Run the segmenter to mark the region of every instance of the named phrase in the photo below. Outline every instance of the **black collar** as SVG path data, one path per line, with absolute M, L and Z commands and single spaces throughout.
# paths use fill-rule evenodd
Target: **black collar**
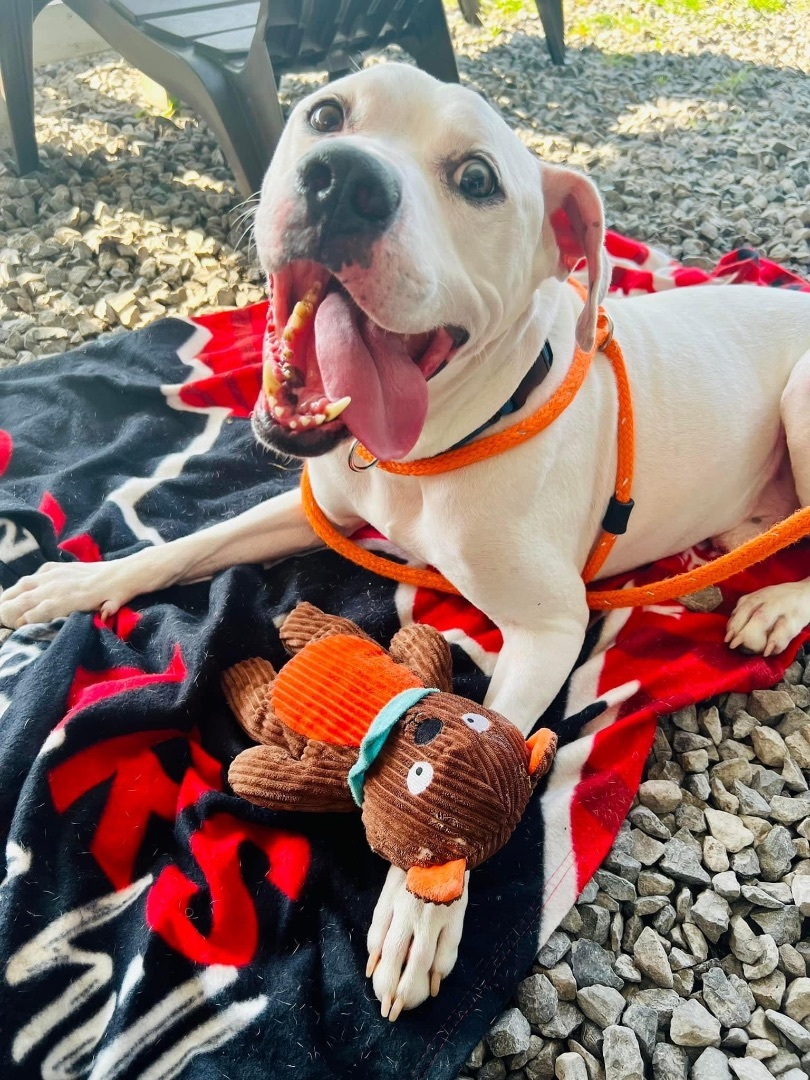
M 505 416 L 517 411 L 525 405 L 530 395 L 544 380 L 550 371 L 553 363 L 553 354 L 550 343 L 546 341 L 537 357 L 513 394 L 501 408 L 495 414 L 476 430 L 456 444 L 450 449 L 456 449 L 465 445 L 484 433 L 487 429 Z

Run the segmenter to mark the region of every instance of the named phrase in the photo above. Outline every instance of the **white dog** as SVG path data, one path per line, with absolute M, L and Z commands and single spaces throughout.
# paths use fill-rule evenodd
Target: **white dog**
M 294 109 L 265 181 L 256 222 L 257 249 L 271 282 L 276 326 L 287 335 L 265 358 L 265 388 L 253 416 L 256 433 L 265 444 L 308 459 L 314 495 L 330 519 L 346 533 L 367 521 L 414 556 L 436 567 L 499 626 L 504 643 L 485 702 L 528 733 L 558 692 L 580 652 L 589 616 L 581 573 L 613 491 L 616 456 L 617 400 L 613 372 L 599 355 L 573 403 L 545 432 L 500 457 L 426 478 L 349 470 L 347 452 L 354 437 L 380 459 L 426 458 L 455 445 L 483 427 L 515 392 L 548 340 L 555 363 L 516 415 L 529 415 L 560 386 L 577 344 L 588 350 L 607 283 L 602 205 L 592 182 L 567 169 L 541 164 L 478 96 L 406 66 L 378 66 L 321 88 Z M 636 428 L 635 510 L 602 571 L 606 575 L 634 568 L 724 533 L 732 544 L 810 500 L 810 295 L 739 286 L 689 289 L 607 302 L 632 383 Z M 271 561 L 318 545 L 295 490 L 195 535 L 104 564 L 48 564 L 4 593 L 1 620 L 11 628 L 95 608 L 110 614 L 137 594 L 209 575 L 236 563 Z M 369 971 L 384 1014 L 392 1018 L 434 993 L 455 962 L 467 896 L 449 906 L 426 905 L 406 892 L 402 872 L 391 869 L 369 933 Z M 762 590 L 740 602 L 729 623 L 729 643 L 757 652 L 779 652 L 810 620 L 810 578 Z M 585 306 L 564 278 L 583 255 L 588 259 L 589 290 Z M 499 430 L 517 419 L 506 415 L 487 430 Z

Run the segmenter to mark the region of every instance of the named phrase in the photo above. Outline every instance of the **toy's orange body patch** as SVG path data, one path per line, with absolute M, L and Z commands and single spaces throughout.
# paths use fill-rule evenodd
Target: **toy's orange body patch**
M 342 746 L 359 746 L 374 718 L 391 699 L 404 690 L 423 684 L 404 667 L 394 662 L 386 651 L 374 643 L 355 636 L 333 635 L 310 644 L 283 667 L 272 687 L 272 707 L 277 716 L 287 727 L 312 740 Z

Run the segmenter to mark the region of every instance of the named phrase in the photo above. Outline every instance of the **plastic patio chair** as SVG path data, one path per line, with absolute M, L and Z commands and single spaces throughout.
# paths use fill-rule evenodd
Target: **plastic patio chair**
M 257 192 L 285 122 L 276 90 L 279 77 L 290 72 L 327 69 L 333 77 L 350 69 L 353 56 L 394 43 L 409 52 L 420 67 L 444 81 L 458 81 L 458 71 L 441 0 L 63 0 L 68 6 L 129 62 L 203 116 L 214 133 L 244 194 Z M 0 0 L 0 65 L 19 173 L 32 172 L 39 164 L 34 127 L 33 67 L 33 22 L 48 0 Z
M 565 56 L 563 0 L 536 0 L 536 6 L 541 19 L 548 49 L 552 62 L 556 65 L 563 65 Z M 459 6 L 466 22 L 473 26 L 482 25 L 478 16 L 480 4 L 479 0 L 458 0 Z

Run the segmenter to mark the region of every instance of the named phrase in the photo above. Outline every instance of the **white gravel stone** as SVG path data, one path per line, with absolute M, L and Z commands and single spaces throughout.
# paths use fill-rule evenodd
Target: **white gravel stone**
M 570 1052 L 559 1055 L 554 1064 L 554 1074 L 558 1080 L 588 1080 L 588 1071 L 586 1067 L 585 1062 L 579 1054 Z
M 621 993 L 611 987 L 595 985 L 581 989 L 577 993 L 576 1002 L 581 1012 L 601 1028 L 616 1025 L 624 1010 L 626 1003 Z
M 741 1058 L 733 1058 L 729 1059 L 729 1066 L 731 1070 L 739 1080 L 772 1080 L 772 1075 L 763 1063 L 755 1058 L 751 1057 Z
M 810 1051 L 810 1032 L 802 1024 L 775 1010 L 767 1009 L 766 1016 L 773 1026 L 784 1035 L 803 1053 Z
M 797 875 L 792 878 L 791 887 L 794 902 L 803 916 L 810 916 L 810 875 Z
M 708 939 L 713 943 L 717 943 L 722 935 L 728 930 L 731 914 L 731 910 L 727 901 L 713 891 L 707 890 L 700 895 L 692 906 L 691 911 L 692 919 Z
M 694 998 L 679 1005 L 674 1011 L 670 1027 L 670 1038 L 677 1046 L 692 1047 L 704 1047 L 709 1046 L 720 1047 L 720 1022 L 702 1005 Z
M 772 729 L 765 727 L 756 727 L 751 734 L 751 741 L 757 758 L 766 765 L 780 768 L 784 762 L 787 752 L 784 740 L 780 734 Z
M 605 1068 L 606 1080 L 644 1080 L 644 1066 L 636 1035 L 630 1028 L 616 1025 L 605 1028 L 602 1050 Z
M 654 1080 L 687 1080 L 689 1069 L 689 1059 L 685 1050 L 679 1047 L 660 1042 L 655 1049 L 652 1062 Z
M 664 814 L 672 811 L 681 805 L 683 798 L 683 793 L 680 787 L 672 781 L 660 780 L 648 780 L 640 785 L 638 793 L 639 802 L 657 814 Z
M 729 870 L 718 874 L 712 879 L 712 887 L 717 894 L 727 901 L 733 901 L 739 898 L 741 891 L 741 887 L 739 881 L 733 871 Z
M 691 1080 L 731 1080 L 731 1073 L 726 1055 L 719 1049 L 712 1047 L 706 1047 L 693 1064 L 691 1072 Z
M 661 988 L 670 989 L 673 985 L 673 978 L 666 952 L 657 933 L 650 927 L 645 927 L 633 947 L 633 955 L 635 963 L 639 970 Z
M 707 809 L 705 813 L 707 824 L 713 836 L 731 853 L 736 853 L 751 845 L 754 841 L 754 834 L 742 824 L 738 817 L 719 810 Z
M 810 978 L 801 977 L 792 981 L 788 988 L 784 1003 L 784 1010 L 788 1017 L 799 1023 L 807 1021 L 810 1016 Z
M 783 1000 L 787 981 L 784 973 L 778 969 L 762 979 L 752 981 L 748 984 L 755 1000 L 758 1005 L 766 1009 L 780 1009 Z
M 779 957 L 778 948 L 773 938 L 767 934 L 762 934 L 758 939 L 762 947 L 762 952 L 758 960 L 753 963 L 743 963 L 743 974 L 746 979 L 753 980 L 764 978 L 777 968 Z

